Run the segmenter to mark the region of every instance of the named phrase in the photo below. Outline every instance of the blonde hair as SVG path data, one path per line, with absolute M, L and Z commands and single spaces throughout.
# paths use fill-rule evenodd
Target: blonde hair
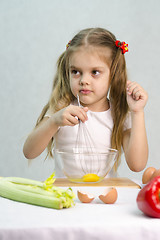
M 111 111 L 113 119 L 113 129 L 111 139 L 111 147 L 117 149 L 119 153 L 115 166 L 116 170 L 118 166 L 120 161 L 122 142 L 124 124 L 128 110 L 128 105 L 126 99 L 126 84 L 127 80 L 126 65 L 124 54 L 122 54 L 121 49 L 117 48 L 115 44 L 116 38 L 111 32 L 105 29 L 101 28 L 89 28 L 81 31 L 71 40 L 68 48 L 59 58 L 57 64 L 57 71 L 53 82 L 53 86 L 51 95 L 48 103 L 47 103 L 37 121 L 37 125 L 40 123 L 49 108 L 54 112 L 55 112 L 69 105 L 75 98 L 72 93 L 70 88 L 69 79 L 69 60 L 72 53 L 76 51 L 79 47 L 86 46 L 90 46 L 97 47 L 106 48 L 111 50 L 110 59 L 105 60 L 110 63 L 110 85 L 109 98 L 112 106 Z M 52 157 L 53 138 L 48 145 L 48 154 Z M 104 56 L 106 59 L 105 52 L 104 52 Z

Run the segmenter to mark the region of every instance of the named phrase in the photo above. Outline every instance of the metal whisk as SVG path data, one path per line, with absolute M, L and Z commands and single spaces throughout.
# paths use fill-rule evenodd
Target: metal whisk
M 94 154 L 97 153 L 97 152 L 94 141 L 92 138 L 90 133 L 85 122 L 83 123 L 80 119 L 79 122 L 77 136 L 76 141 L 75 148 L 77 155 L 76 161 L 79 161 L 79 166 L 80 164 L 81 170 L 85 173 L 83 174 L 89 173 L 93 173 L 98 174 L 100 166 L 98 154 Z M 77 97 L 78 105 L 81 106 L 80 103 L 79 97 L 77 94 Z

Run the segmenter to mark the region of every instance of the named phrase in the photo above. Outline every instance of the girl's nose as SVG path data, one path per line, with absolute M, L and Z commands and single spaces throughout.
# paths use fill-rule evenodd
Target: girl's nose
M 82 76 L 81 75 L 80 81 L 80 85 L 83 85 L 91 83 L 90 82 L 89 76 L 84 76 L 86 75 Z

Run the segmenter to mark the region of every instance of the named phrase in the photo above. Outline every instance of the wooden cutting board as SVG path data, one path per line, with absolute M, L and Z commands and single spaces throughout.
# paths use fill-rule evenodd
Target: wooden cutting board
M 140 186 L 131 180 L 127 178 L 106 178 L 101 181 L 102 182 L 94 183 L 77 183 L 71 182 L 66 178 L 57 178 L 54 183 L 55 186 L 62 187 L 77 187 L 81 186 L 98 187 L 110 186 L 119 187 L 127 187 L 136 188 L 140 188 Z

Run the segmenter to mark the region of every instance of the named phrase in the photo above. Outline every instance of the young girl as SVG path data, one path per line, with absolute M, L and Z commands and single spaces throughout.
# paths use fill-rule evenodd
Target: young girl
M 91 28 L 80 31 L 68 44 L 66 50 L 60 57 L 57 64 L 57 72 L 54 79 L 52 92 L 49 100 L 38 119 L 36 126 L 25 142 L 23 151 L 26 158 L 31 159 L 35 158 L 43 152 L 47 146 L 49 155 L 52 156 L 52 152 L 53 148 L 64 148 L 68 149 L 74 147 L 77 135 L 79 120 L 86 123 L 91 132 L 93 138 L 97 147 L 110 147 L 118 150 L 119 154 L 116 164 L 116 170 L 119 164 L 122 148 L 124 152 L 126 161 L 131 170 L 137 172 L 143 170 L 146 165 L 148 157 L 148 148 L 144 116 L 144 110 L 147 100 L 147 94 L 141 86 L 135 82 L 127 81 L 126 65 L 124 54 L 128 49 L 128 45 L 123 42 L 118 41 L 112 33 L 102 28 Z M 63 176 L 62 170 L 58 166 L 58 161 L 55 155 L 56 176 Z M 78 94 L 81 106 L 78 107 L 77 96 Z

